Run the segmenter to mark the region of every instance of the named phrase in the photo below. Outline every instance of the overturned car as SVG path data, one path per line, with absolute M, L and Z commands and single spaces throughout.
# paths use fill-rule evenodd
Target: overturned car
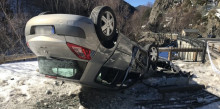
M 116 26 L 117 24 L 115 15 L 111 8 L 107 6 L 97 6 L 91 13 L 90 18 L 86 17 L 77 15 L 63 14 L 51 14 L 43 13 L 29 20 L 26 25 L 25 31 L 26 41 L 29 47 L 38 58 L 39 68 L 40 73 L 45 75 L 47 77 L 67 80 L 80 83 L 84 86 L 92 87 L 97 88 L 109 88 L 118 89 L 130 86 L 134 82 L 148 72 L 150 65 L 154 65 L 158 59 L 158 51 L 157 47 L 153 44 L 149 44 L 143 47 L 132 41 L 121 33 L 117 31 Z

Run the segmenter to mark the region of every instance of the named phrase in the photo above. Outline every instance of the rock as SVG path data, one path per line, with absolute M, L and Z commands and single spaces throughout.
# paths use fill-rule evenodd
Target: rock
M 3 102 L 4 102 L 5 98 L 4 97 L 0 97 L 0 103 Z
M 198 78 L 198 76 L 194 74 L 193 73 L 192 78 Z
M 59 98 L 62 98 L 66 96 L 65 94 L 59 94 Z
M 79 109 L 85 109 L 85 106 L 84 108 L 81 104 L 79 107 Z
M 18 85 L 20 86 L 25 85 L 24 80 L 20 80 L 19 82 L 18 80 Z
M 39 100 L 40 103 L 43 103 L 45 101 L 43 100 Z
M 59 86 L 59 82 L 58 81 L 54 81 L 54 85 Z
M 76 95 L 74 91 L 69 91 L 68 96 L 71 97 L 75 96 Z
M 38 107 L 41 103 L 42 102 L 40 102 L 35 103 L 37 104 Z
M 57 105 L 61 104 L 59 103 L 61 102 L 56 102 Z
M 49 81 L 43 81 L 44 84 L 50 85 L 53 84 Z
M 68 106 L 68 109 L 76 109 L 76 108 L 72 106 Z
M 156 24 L 159 18 L 160 18 L 160 14 L 163 13 L 165 13 L 171 6 L 172 8 L 173 3 L 172 0 L 171 1 L 169 0 L 155 0 L 154 7 L 153 5 L 152 9 L 149 19 L 149 23 L 152 24 Z
M 175 101 L 177 99 L 173 98 L 168 99 L 171 101 Z
M 70 96 L 75 95 L 73 96 L 77 95 L 80 91 L 80 86 L 77 86 L 76 89 L 77 90 L 69 91 L 68 96 Z
M 24 94 L 19 94 L 23 97 L 26 97 L 28 95 Z
M 62 81 L 61 84 L 61 86 L 66 82 L 64 81 Z
M 46 92 L 47 95 L 51 95 L 52 93 L 52 91 L 48 90 Z
M 7 80 L 0 80 L 0 86 L 7 86 L 8 84 Z
M 14 80 L 14 78 L 11 78 L 11 80 Z
M 204 102 L 204 98 L 197 98 L 197 102 L 199 103 L 203 103 Z
M 45 108 L 46 107 L 49 107 L 49 104 L 48 103 L 44 103 Z

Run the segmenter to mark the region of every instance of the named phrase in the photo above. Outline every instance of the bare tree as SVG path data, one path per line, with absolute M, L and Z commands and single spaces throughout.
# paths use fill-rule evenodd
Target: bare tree
M 16 53 L 21 52 L 25 53 L 27 52 L 27 48 L 24 42 L 24 27 L 27 20 L 26 16 L 24 14 L 20 13 L 18 13 L 14 14 L 9 11 L 10 9 L 8 3 L 7 5 L 7 0 L 2 0 L 0 3 L 0 11 L 3 16 L 3 21 L 2 19 L 1 25 L 5 25 L 2 27 L 1 27 L 0 31 L 5 34 L 2 34 L 1 37 L 1 53 L 8 54 Z M 22 9 L 17 9 L 20 10 Z M 20 12 L 19 10 L 18 12 Z

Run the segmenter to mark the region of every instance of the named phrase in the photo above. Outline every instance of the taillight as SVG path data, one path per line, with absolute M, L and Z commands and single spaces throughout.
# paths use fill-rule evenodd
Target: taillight
M 77 45 L 71 43 L 67 43 L 67 45 L 74 54 L 81 59 L 90 60 L 91 60 L 91 55 L 90 57 L 91 53 L 91 50 L 88 49 Z

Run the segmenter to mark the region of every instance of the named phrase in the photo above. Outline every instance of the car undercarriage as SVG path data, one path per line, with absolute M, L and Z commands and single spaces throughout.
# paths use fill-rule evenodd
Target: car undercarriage
M 47 77 L 62 79 L 73 81 L 89 87 L 118 89 L 129 86 L 149 72 L 150 65 L 155 70 L 158 57 L 158 51 L 157 46 L 153 43 L 147 44 L 143 47 L 128 38 L 118 31 L 117 30 L 117 24 L 116 17 L 112 9 L 107 6 L 99 6 L 94 8 L 89 18 L 83 16 L 66 14 L 51 14 L 43 13 L 31 19 L 27 22 L 25 30 L 26 40 L 29 47 L 38 58 L 39 68 L 40 73 L 45 75 Z

